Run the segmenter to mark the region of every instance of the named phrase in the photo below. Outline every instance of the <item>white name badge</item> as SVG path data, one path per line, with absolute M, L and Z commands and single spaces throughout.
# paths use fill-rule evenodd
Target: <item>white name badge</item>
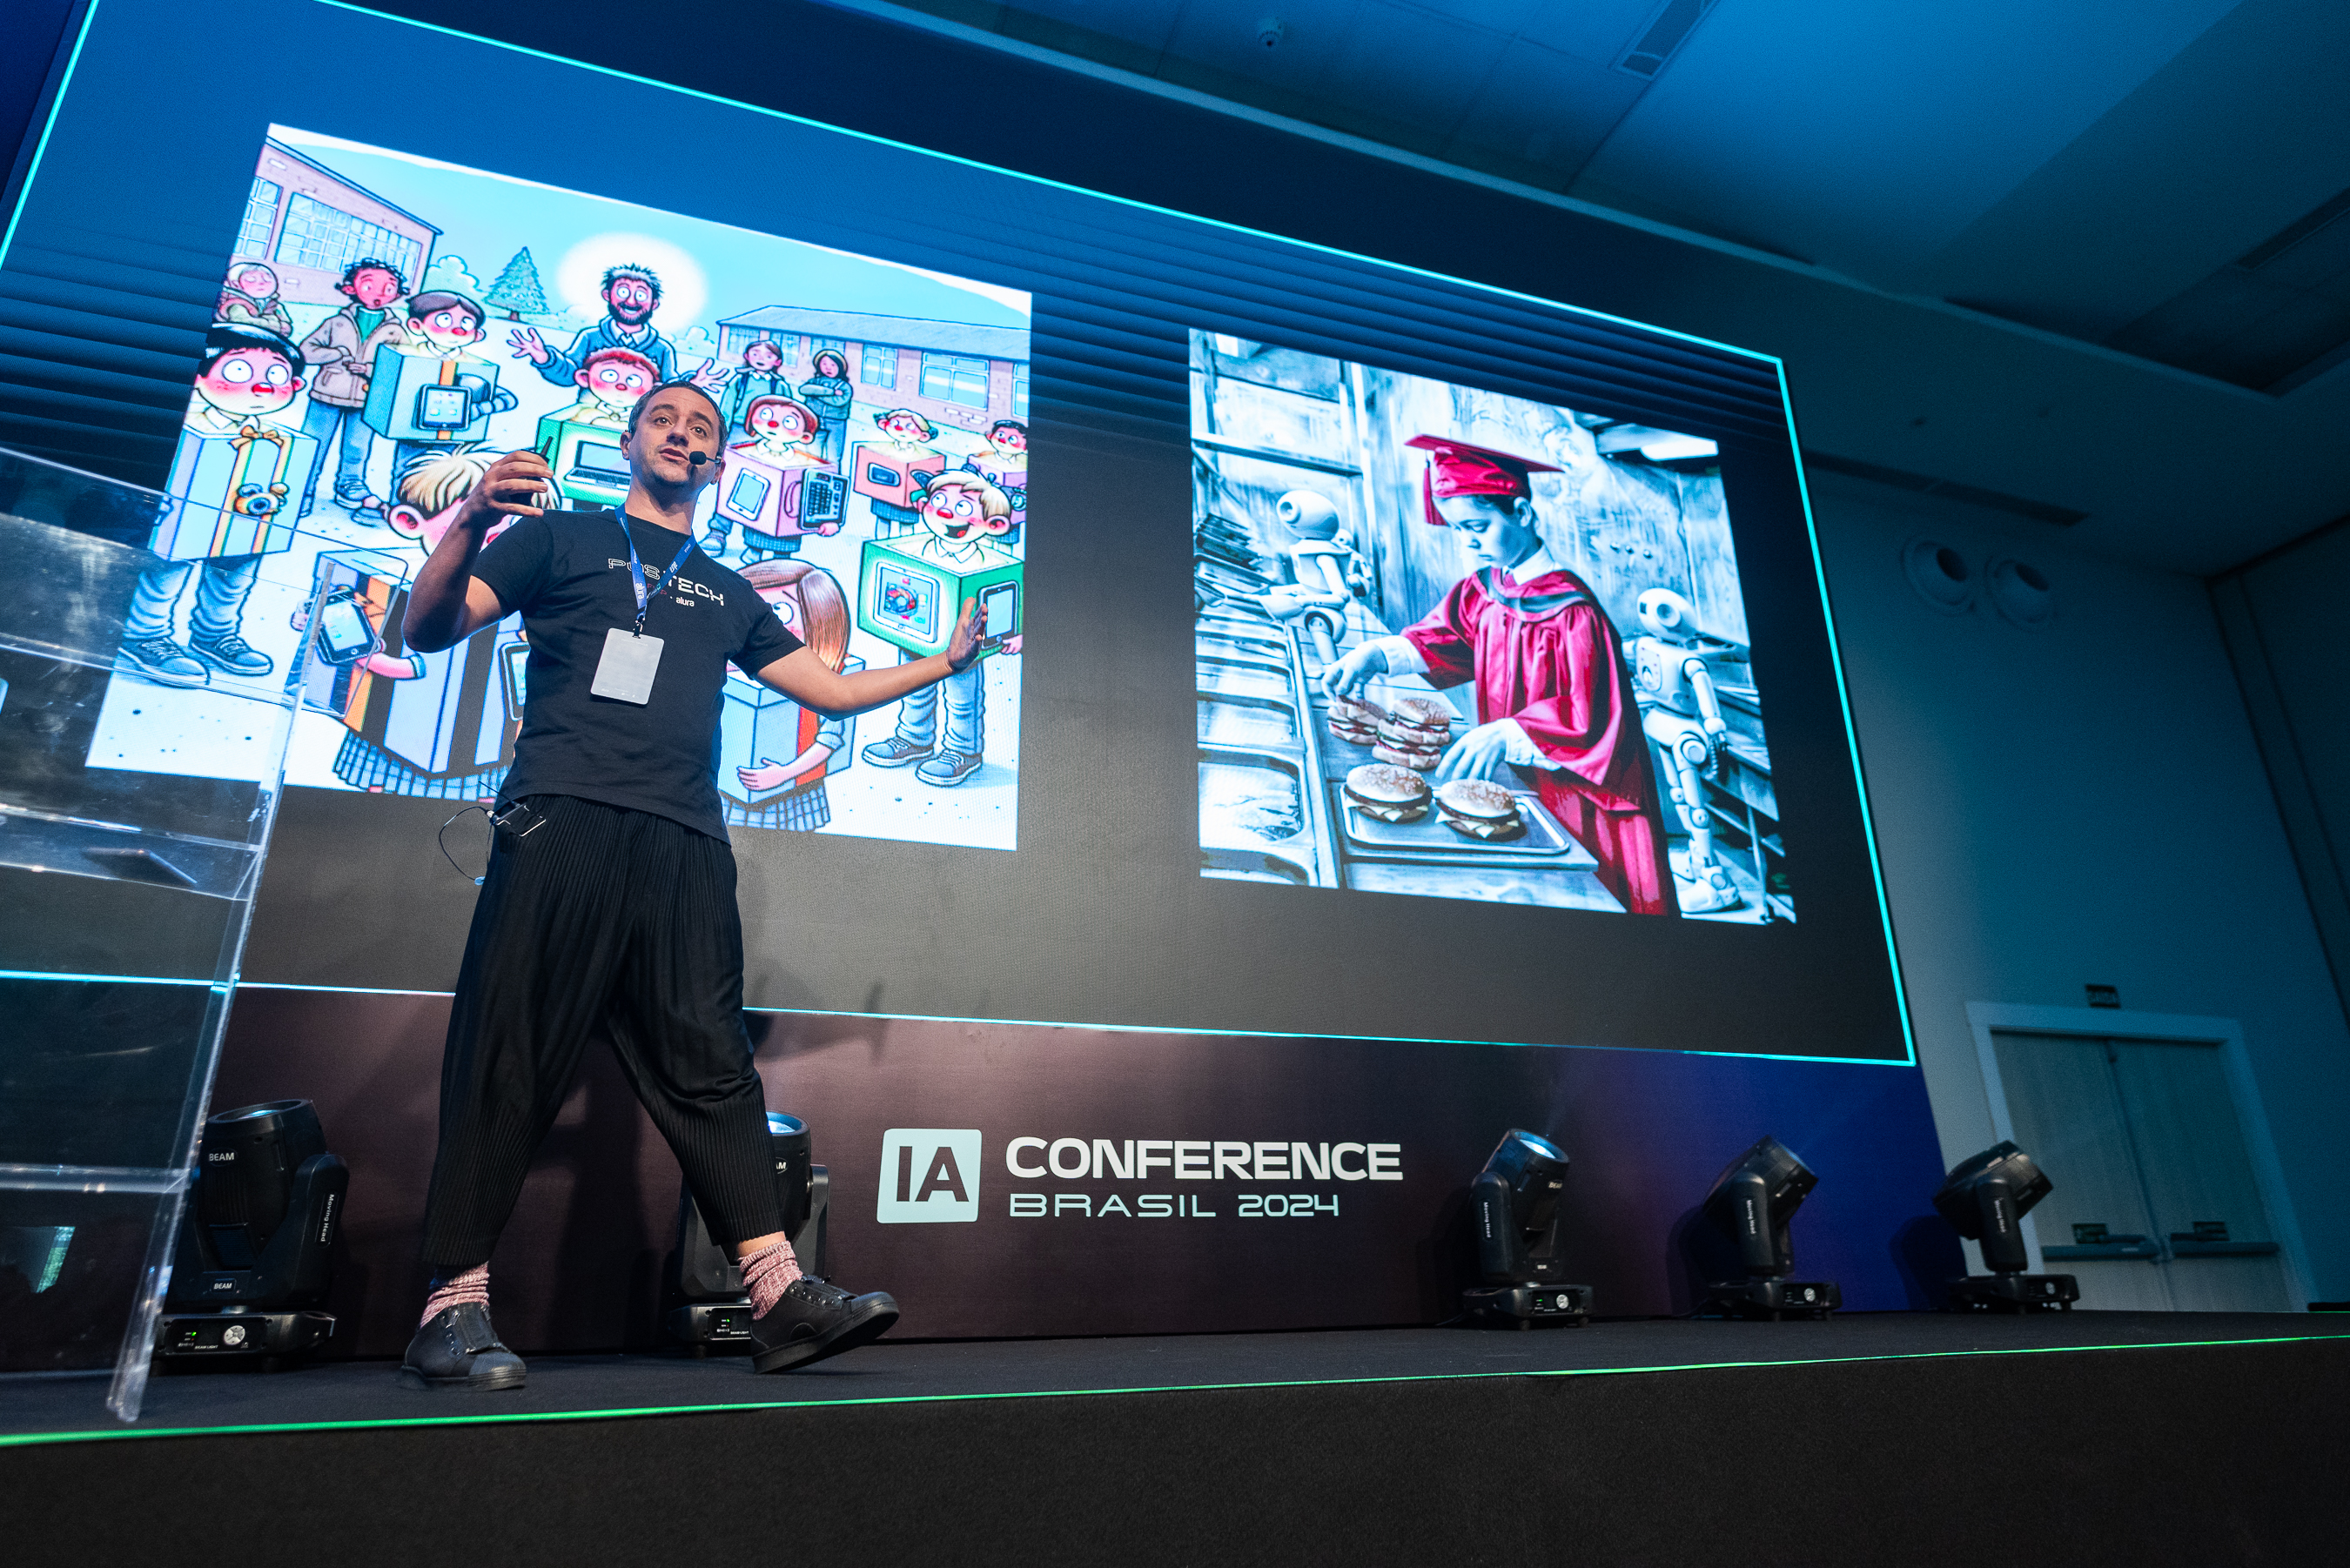
M 664 641 L 660 638 L 637 634 L 627 628 L 614 628 L 608 631 L 606 643 L 590 689 L 591 695 L 639 704 L 649 702 Z

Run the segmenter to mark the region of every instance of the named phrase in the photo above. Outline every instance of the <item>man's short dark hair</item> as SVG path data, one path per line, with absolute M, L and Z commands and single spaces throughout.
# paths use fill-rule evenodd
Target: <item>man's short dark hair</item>
M 621 278 L 633 278 L 646 283 L 650 289 L 656 305 L 660 300 L 662 292 L 660 282 L 657 275 L 645 266 L 632 264 L 626 264 L 609 267 L 603 273 L 598 294 L 607 293 L 615 281 Z
M 300 351 L 291 340 L 270 329 L 254 324 L 215 324 L 206 334 L 198 377 L 210 374 L 219 360 L 230 353 L 264 348 L 280 355 L 293 373 L 300 375 L 305 362 Z
M 723 442 L 725 427 L 724 413 L 715 399 L 708 390 L 690 379 L 676 379 L 658 384 L 640 396 L 630 410 L 625 430 L 631 437 L 635 433 L 641 413 L 650 402 L 664 391 L 674 389 L 688 390 L 702 398 L 709 403 L 713 414 L 713 427 L 718 430 Z
M 401 271 L 389 262 L 374 257 L 364 257 L 351 263 L 345 270 L 339 286 L 348 291 L 354 284 L 358 275 L 364 270 L 380 270 L 388 273 L 394 278 L 399 293 L 405 296 L 409 287 Z

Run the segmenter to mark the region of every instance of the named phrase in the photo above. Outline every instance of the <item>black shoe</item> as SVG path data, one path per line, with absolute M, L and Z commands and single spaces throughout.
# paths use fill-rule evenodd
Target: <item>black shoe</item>
M 398 1376 L 403 1386 L 421 1389 L 463 1387 L 481 1391 L 520 1389 L 525 1384 L 526 1365 L 498 1340 L 485 1304 L 469 1302 L 445 1309 L 424 1323 L 411 1341 Z
M 807 1365 L 868 1343 L 889 1330 L 900 1315 L 894 1300 L 886 1293 L 852 1293 L 816 1277 L 804 1276 L 789 1284 L 773 1309 L 751 1323 L 754 1372 L 768 1373 Z

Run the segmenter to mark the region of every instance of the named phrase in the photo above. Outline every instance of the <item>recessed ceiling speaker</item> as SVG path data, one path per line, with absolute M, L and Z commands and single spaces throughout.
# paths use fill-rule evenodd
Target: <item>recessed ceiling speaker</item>
M 1905 573 L 1914 589 L 1930 607 L 1946 615 L 1966 614 L 1974 602 L 1979 588 L 1975 575 L 1965 556 L 1954 547 L 1935 540 L 1918 537 L 1905 545 L 1902 557 Z
M 2052 584 L 2036 567 L 2009 556 L 1994 560 L 1985 571 L 1988 597 L 2002 617 L 2013 626 L 2031 632 L 2044 629 L 2057 618 L 2058 602 Z
M 1283 19 L 1275 16 L 1268 16 L 1259 20 L 1255 31 L 1256 41 L 1262 47 L 1269 49 L 1278 47 L 1285 37 L 1285 26 Z

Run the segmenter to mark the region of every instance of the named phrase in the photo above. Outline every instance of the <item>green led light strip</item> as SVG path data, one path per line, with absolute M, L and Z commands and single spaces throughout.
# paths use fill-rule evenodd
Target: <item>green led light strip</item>
M 1621 1051 L 1648 1054 L 1781 1061 L 1827 1065 L 1914 1067 L 1914 1047 L 1910 1059 L 1866 1058 L 1565 1043 L 1535 1043 L 1438 1037 L 1390 1036 L 1170 1025 L 875 1012 L 845 1010 L 772 1007 L 745 1003 L 744 1012 L 795 1016 L 847 1018 L 881 1022 L 914 1022 L 1229 1038 L 1306 1039 L 1439 1045 L 1486 1045 L 1510 1049 Z M 217 987 L 213 981 L 190 978 L 0 970 L 0 979 L 65 982 L 143 984 Z M 450 991 L 244 981 L 238 980 L 235 990 L 301 992 L 352 995 L 452 996 Z
M 26 171 L 15 209 L 11 213 L 5 231 L 0 233 L 0 269 L 4 267 L 26 201 L 37 176 L 54 129 L 99 7 L 99 0 L 90 0 L 75 39 Z
M 2112 1351 L 2250 1346 L 2350 1339 L 2350 1334 L 2280 1335 L 2251 1338 L 1980 1349 L 1763 1360 L 1659 1364 L 1629 1366 L 1419 1374 L 960 1394 L 883 1396 L 627 1407 L 500 1415 L 364 1418 L 215 1427 L 102 1429 L 0 1435 L 0 1449 L 43 1444 L 152 1438 L 219 1436 L 609 1419 L 786 1409 L 960 1403 L 998 1400 L 1297 1387 L 1323 1387 L 1542 1377 L 1581 1377 L 1698 1371 L 1755 1369 Z
M 1872 876 L 1904 1039 L 1907 1063 L 1914 1066 L 1918 1058 L 1879 851 L 1877 844 L 1866 782 L 1817 532 L 1789 389 L 1781 365 L 1780 384 L 1794 472 L 1821 600 L 1823 619 L 1855 781 L 1856 803 L 1861 815 L 1864 838 L 1869 856 Z

